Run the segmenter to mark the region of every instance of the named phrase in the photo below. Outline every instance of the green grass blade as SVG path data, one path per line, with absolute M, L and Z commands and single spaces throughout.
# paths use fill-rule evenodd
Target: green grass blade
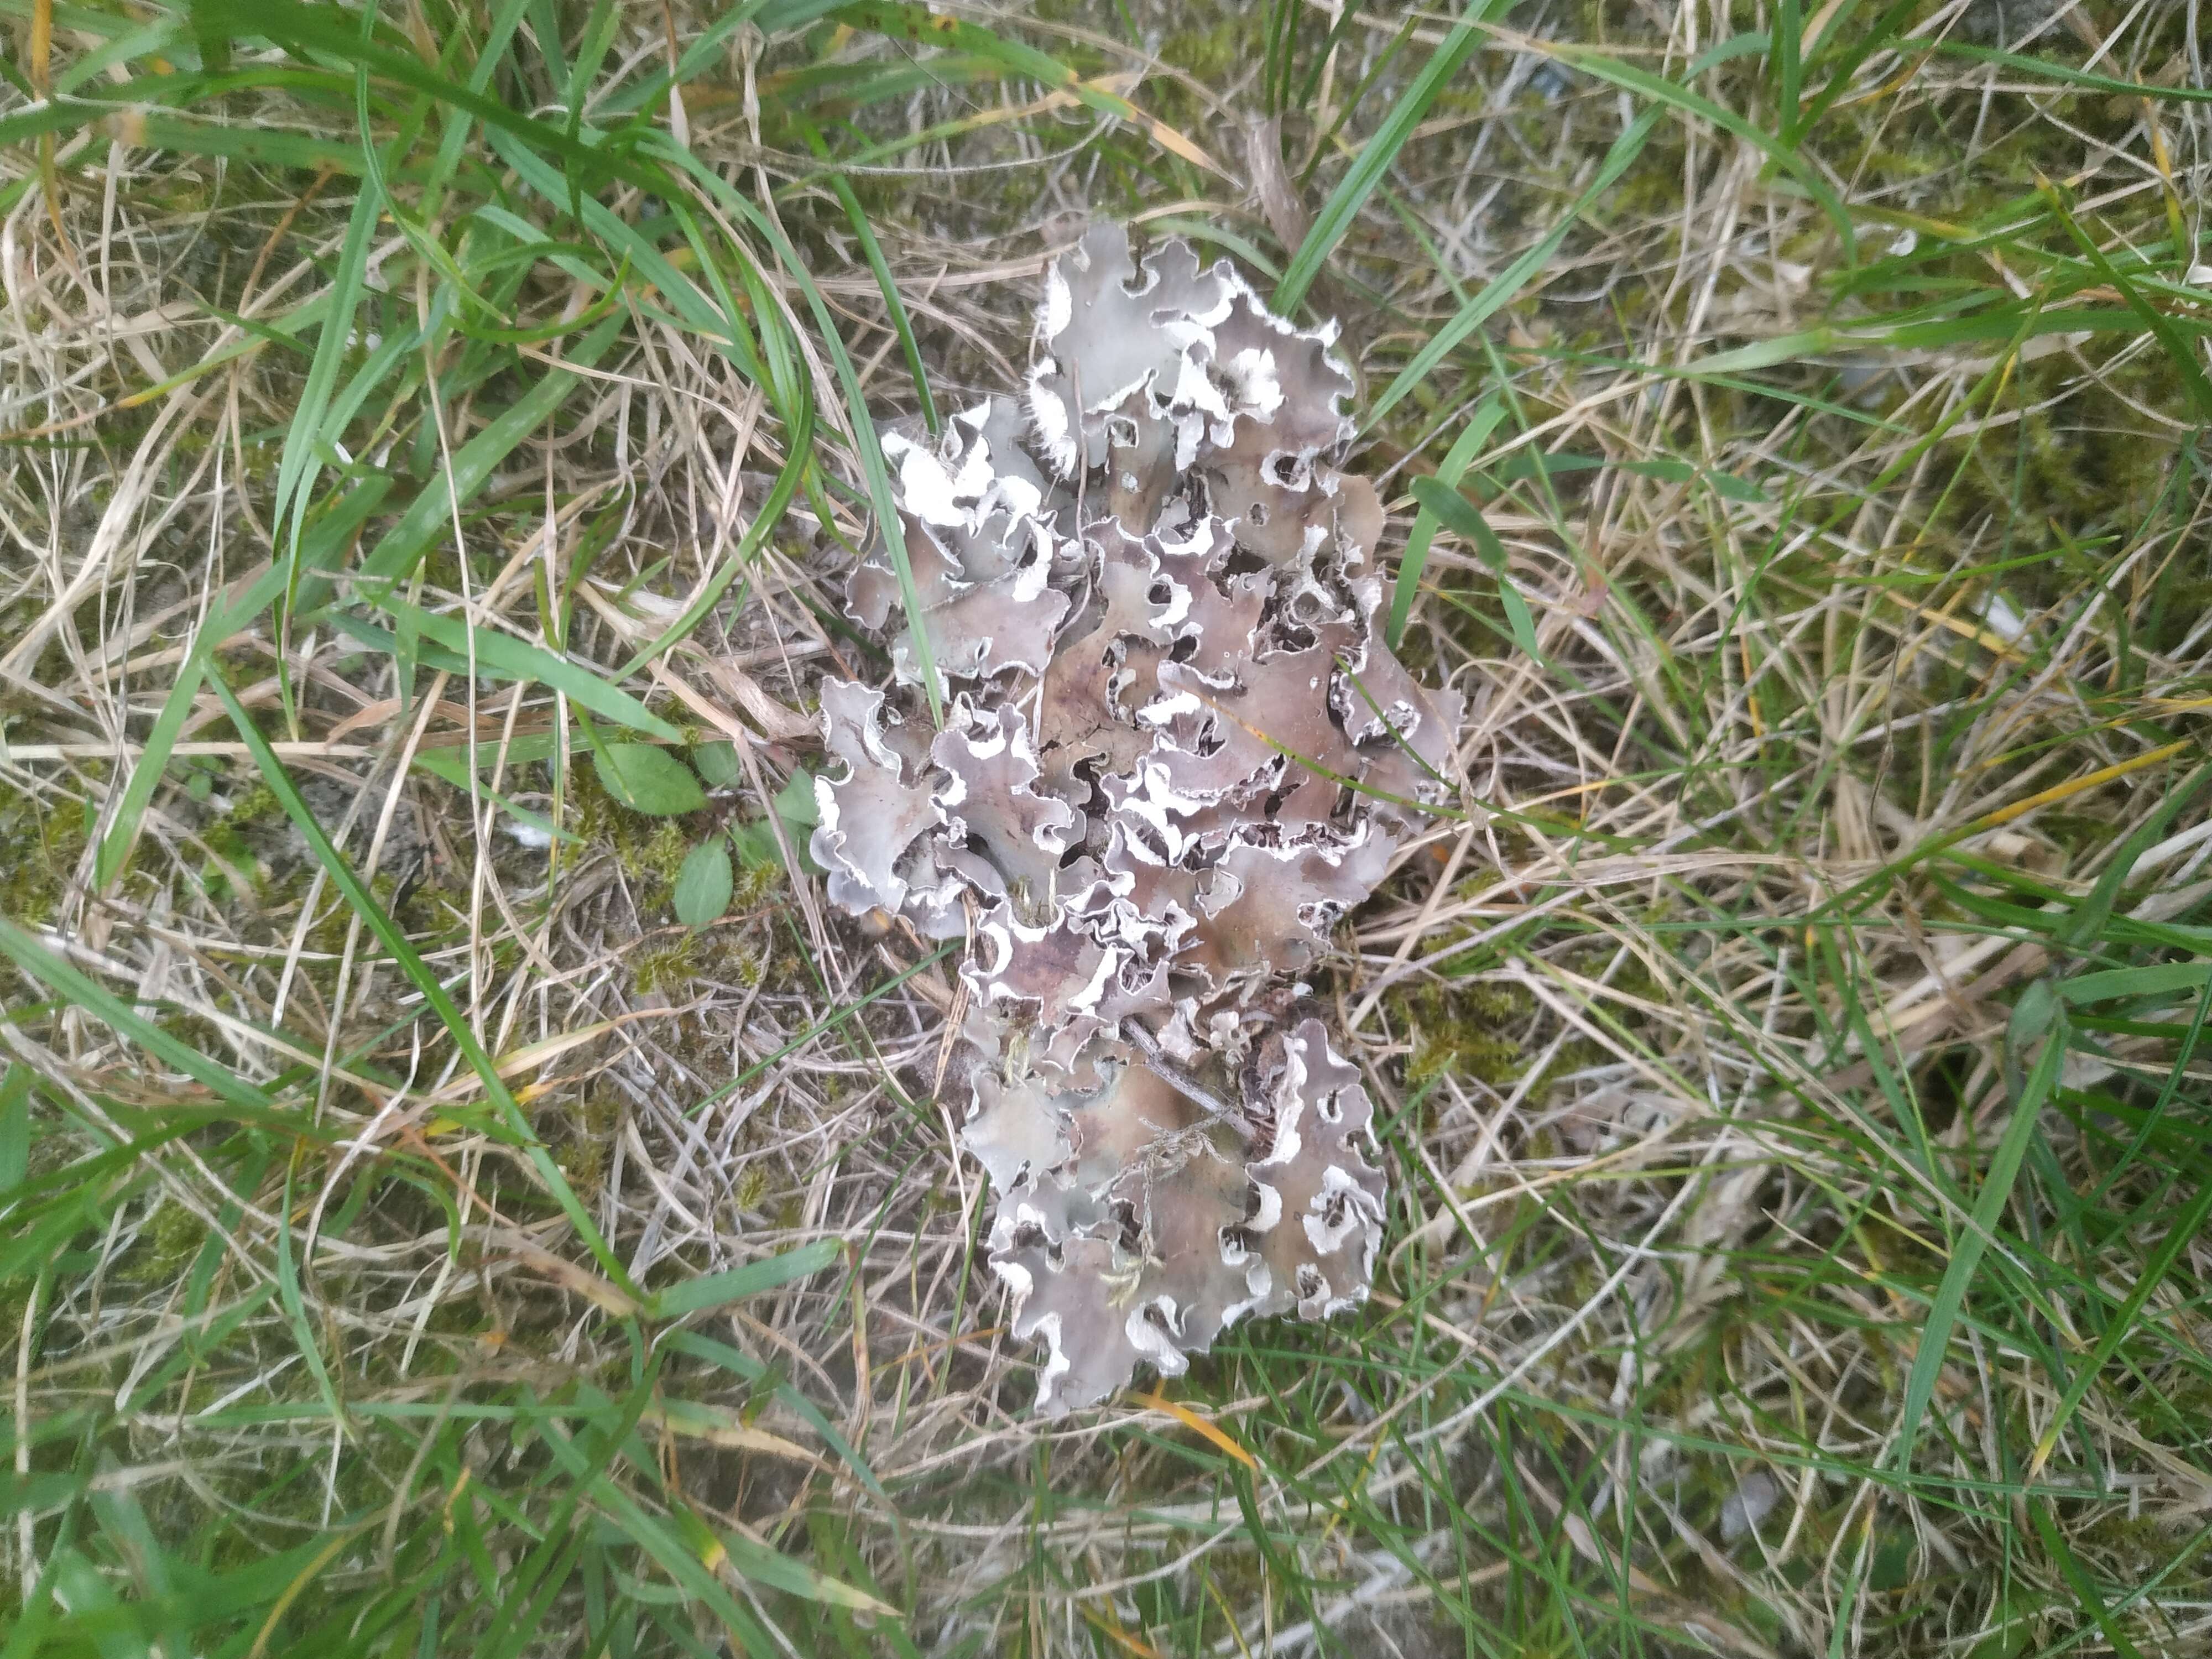
M 2030 1462 L 2029 1475 L 2037 1474 L 2054 1452 L 2075 1414 L 2124 1343 L 2136 1332 L 2139 1316 L 2185 1252 L 2199 1241 L 2203 1229 L 2212 1216 L 2212 1182 L 2203 1182 L 2176 1218 L 2160 1243 L 2142 1264 L 2125 1299 L 2113 1313 L 2092 1352 L 2081 1361 L 2039 1437 Z M 2208 988 L 2198 1006 L 2149 1121 L 2164 1113 L 2175 1098 L 2212 1010 L 2212 987 Z
M 1913 1448 L 1948 1354 L 1948 1345 L 1984 1253 L 2012 1195 L 2014 1182 L 2031 1140 L 2039 1131 L 2040 1111 L 2057 1079 L 2066 1049 L 2063 1014 L 2058 1016 L 2014 1103 L 2013 1113 L 1984 1179 L 1966 1228 L 1958 1237 L 1918 1337 L 1914 1364 L 1908 1376 L 1887 1467 L 1900 1472 L 1910 1469 Z
M 2179 375 L 2200 421 L 2212 421 L 2212 380 L 2208 380 L 2196 349 L 2160 309 L 2150 305 L 2136 284 L 2116 267 L 2067 210 L 2055 188 L 2046 188 L 2045 196 L 2058 220 L 2099 276 L 2117 291 L 2144 329 L 2158 342 Z
M 2058 1529 L 2048 1499 L 2037 1498 L 2027 1504 L 2031 1522 L 2039 1537 L 2058 1564 L 2081 1605 L 2104 1635 L 2117 1659 L 2144 1659 L 2141 1651 L 2121 1628 L 2096 1586 Z
M 1765 131 L 1749 118 L 1678 82 L 1623 62 L 1604 52 L 1571 45 L 1559 45 L 1550 48 L 1561 60 L 1586 73 L 1708 121 L 1763 152 L 1778 167 L 1790 175 L 1820 208 L 1836 230 L 1847 266 L 1856 263 L 1856 238 L 1851 218 L 1834 191 L 1796 149 L 1776 135 Z
M 383 535 L 361 566 L 358 580 L 380 586 L 404 581 L 438 538 L 451 532 L 455 503 L 465 507 L 517 446 L 562 405 L 581 376 L 568 368 L 552 370 L 453 453 L 452 470 L 417 494 L 394 526 Z M 562 358 L 565 362 L 590 368 L 612 345 L 629 319 L 619 313 L 606 319 Z
M 2212 764 L 2204 765 L 2172 787 L 2151 814 L 2128 837 L 2101 872 L 2089 894 L 2075 905 L 2053 939 L 2069 949 L 2081 950 L 2102 935 L 2128 880 L 2142 857 L 2166 835 L 2172 823 L 2212 780 Z
M 1474 18 L 1456 22 L 1398 99 L 1374 135 L 1363 144 L 1348 171 L 1327 199 L 1275 289 L 1272 303 L 1278 311 L 1294 315 L 1329 257 L 1410 138 L 1424 114 L 1481 40 L 1479 24 L 1504 13 L 1508 0 L 1481 0 Z
M 203 1055 L 139 1014 L 137 1010 L 51 950 L 15 923 L 0 916 L 0 950 L 21 971 L 91 1014 L 174 1070 L 187 1076 L 232 1106 L 275 1115 L 275 1102 L 263 1091 Z
M 465 1018 L 410 942 L 370 893 L 331 842 L 265 738 L 220 674 L 210 674 L 210 681 L 267 785 L 339 892 L 421 994 L 484 1087 L 486 1096 L 583 1242 L 612 1282 L 636 1301 L 645 1299 L 536 1133 Z
M 368 596 L 380 608 L 409 623 L 422 635 L 489 672 L 520 682 L 544 685 L 605 719 L 667 744 L 683 741 L 682 729 L 649 711 L 639 700 L 580 665 L 508 634 L 473 625 L 459 617 L 428 611 L 389 592 L 373 592 Z
M 30 1101 L 33 1073 L 22 1062 L 11 1060 L 0 1076 L 0 1194 L 12 1194 L 25 1181 L 29 1167 L 30 1133 Z
M 837 1240 L 826 1239 L 728 1271 L 702 1275 L 680 1282 L 656 1294 L 647 1306 L 650 1318 L 674 1320 L 752 1296 L 812 1275 L 836 1263 L 844 1249 Z
M 934 435 L 941 430 L 941 422 L 911 322 L 877 237 L 855 193 L 842 172 L 832 172 L 828 179 L 883 295 L 890 324 L 898 339 L 929 431 Z M 827 156 L 829 151 L 814 125 L 799 117 L 801 133 L 817 155 Z
M 1508 304 L 1550 260 L 1575 224 L 1597 204 L 1642 153 L 1662 112 L 1649 108 L 1627 126 L 1608 150 L 1590 184 L 1541 240 L 1519 256 L 1429 338 L 1368 410 L 1362 428 L 1371 430 L 1390 410 L 1422 384 L 1480 325 Z
M 280 1299 L 296 1348 L 319 1392 L 331 1424 L 343 1432 L 348 1420 L 306 1310 L 292 1247 L 293 1180 L 288 1170 L 279 1213 L 276 1255 L 276 1272 Z
M 775 1650 L 765 1631 L 719 1581 L 706 1558 L 708 1550 L 694 1550 L 602 1472 L 595 1477 L 581 1451 L 565 1435 L 550 1428 L 543 1441 L 557 1462 L 585 1486 L 593 1504 L 604 1511 L 623 1535 L 649 1555 L 675 1583 L 725 1624 L 749 1653 Z
M 348 353 L 353 348 L 355 319 L 363 289 L 368 258 L 384 208 L 384 194 L 369 176 L 362 177 L 336 265 L 329 307 L 325 314 L 313 359 L 279 459 L 271 514 L 279 552 L 291 573 L 287 592 L 295 589 L 301 527 L 315 477 L 320 467 L 325 414 Z
M 1133 126 L 1170 152 L 1224 179 L 1229 176 L 1208 153 L 1116 93 L 1100 88 L 1049 55 L 1000 35 L 985 27 L 917 3 L 902 3 L 897 0 L 862 0 L 837 8 L 837 15 L 844 21 L 899 40 L 949 47 L 997 60 L 1018 74 L 1067 94 L 1090 109 Z
M 846 399 L 848 423 L 878 532 L 883 538 L 897 578 L 914 645 L 915 661 L 935 726 L 944 725 L 944 686 L 906 549 L 902 525 L 875 422 L 836 317 L 812 279 L 807 266 L 773 224 L 708 167 L 687 152 L 674 152 L 667 159 L 687 172 L 726 210 L 750 224 L 773 246 L 787 275 L 799 287 L 817 325 L 819 340 Z
M 1401 644 L 1440 519 L 1431 506 L 1422 503 L 1401 558 L 1394 591 L 1385 639 L 1395 651 Z M 1477 406 L 1433 475 L 1437 487 L 1456 494 L 1461 480 L 1506 412 L 1502 395 L 1492 392 Z M 1483 534 L 1490 534 L 1486 523 L 1482 523 Z
M 788 1382 L 781 1382 L 772 1390 L 775 1398 L 799 1415 L 850 1468 L 862 1486 L 888 1507 L 891 1501 L 868 1463 L 821 1409 Z M 661 1345 L 672 1351 L 682 1352 L 741 1376 L 749 1382 L 758 1382 L 769 1374 L 769 1366 L 725 1344 L 684 1328 L 668 1333 Z

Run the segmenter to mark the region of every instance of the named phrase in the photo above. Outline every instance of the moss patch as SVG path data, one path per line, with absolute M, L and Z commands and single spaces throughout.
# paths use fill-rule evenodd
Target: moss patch
M 0 793 L 0 911 L 20 926 L 34 927 L 53 919 L 89 840 L 84 811 L 76 800 L 49 801 L 12 790 Z
M 1419 1085 L 1447 1074 L 1477 1080 L 1495 1090 L 1509 1086 L 1525 1069 L 1526 1058 L 1519 1033 L 1526 1028 L 1534 1009 L 1533 1000 L 1524 990 L 1478 981 L 1431 981 L 1413 988 L 1399 1001 L 1401 1016 L 1411 1030 L 1415 1048 L 1407 1067 L 1408 1083 Z

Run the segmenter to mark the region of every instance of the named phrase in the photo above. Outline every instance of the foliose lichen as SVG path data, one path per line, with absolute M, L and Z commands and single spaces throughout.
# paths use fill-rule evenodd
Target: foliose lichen
M 1146 1361 L 1174 1376 L 1236 1320 L 1259 1314 L 1324 1317 L 1364 1298 L 1381 1232 L 1384 1177 L 1369 1160 L 1370 1097 L 1319 1019 L 1294 1012 L 1334 920 L 1367 896 L 1449 786 L 1462 700 L 1416 684 L 1383 641 L 1375 554 L 1384 517 L 1371 484 L 1338 470 L 1354 434 L 1332 329 L 1304 332 L 1273 314 L 1225 261 L 1207 268 L 1179 240 L 1134 259 L 1121 228 L 1098 225 L 1048 271 L 1027 387 L 951 417 L 939 438 L 889 431 L 903 563 L 880 542 L 849 578 L 848 611 L 891 643 L 891 688 L 832 681 L 821 693 L 825 742 L 842 775 L 820 777 L 813 854 L 839 906 L 901 915 L 926 937 L 968 939 L 964 1141 L 998 1193 L 989 1261 L 1014 1297 L 1014 1334 L 1047 1345 L 1039 1407 L 1055 1413 L 1103 1400 Z M 947 690 L 939 729 L 917 690 L 931 661 Z

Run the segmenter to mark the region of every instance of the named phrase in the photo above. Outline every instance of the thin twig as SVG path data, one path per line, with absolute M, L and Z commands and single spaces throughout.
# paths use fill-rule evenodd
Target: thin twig
M 1243 1111 L 1224 1101 L 1164 1053 L 1156 1037 L 1136 1019 L 1125 1019 L 1120 1028 L 1122 1036 L 1138 1050 L 1146 1067 L 1237 1133 L 1241 1141 L 1249 1144 L 1256 1133 Z

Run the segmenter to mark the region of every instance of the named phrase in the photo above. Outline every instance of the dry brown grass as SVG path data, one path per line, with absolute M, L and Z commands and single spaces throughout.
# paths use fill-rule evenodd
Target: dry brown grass
M 1372 1308 L 1329 1328 L 1239 1332 L 1186 1381 L 1048 1428 L 974 1247 L 986 1187 L 935 1096 L 957 962 L 825 913 L 811 879 L 745 878 L 703 931 L 672 918 L 670 882 L 710 815 L 658 820 L 547 750 L 576 703 L 544 681 L 472 678 L 361 580 L 411 488 L 468 476 L 455 465 L 583 332 L 491 350 L 441 325 L 366 392 L 316 505 L 383 468 L 401 482 L 325 550 L 298 607 L 243 618 L 217 659 L 309 808 L 444 986 L 601 1234 L 595 1261 L 462 1052 L 260 781 L 247 744 L 204 688 L 193 701 L 123 865 L 129 784 L 193 640 L 289 544 L 271 529 L 315 336 L 360 183 L 352 173 L 131 143 L 128 117 L 0 158 L 0 908 L 47 957 L 9 981 L 0 1327 L 15 1337 L 10 1609 L 19 1631 L 61 1573 L 55 1650 L 94 1642 L 100 1587 L 131 1604 L 327 1543 L 286 1605 L 163 1652 L 245 1650 L 265 1615 L 286 1641 L 494 1650 L 501 1599 L 574 1479 L 550 1446 L 601 1432 L 651 1352 L 660 1369 L 612 1474 L 577 1485 L 574 1581 L 520 1627 L 522 1651 L 585 1651 L 631 1606 L 641 1650 L 731 1627 L 642 1538 L 760 1539 L 897 1616 L 854 1622 L 744 1556 L 709 1568 L 783 1651 L 2183 1653 L 2203 1650 L 2211 1381 L 2194 1205 L 2205 1189 L 2203 915 L 2212 833 L 2161 810 L 2203 763 L 2206 507 L 2195 233 L 2204 166 L 2192 14 L 1971 3 L 1905 15 L 1914 41 L 2005 47 L 2157 94 L 2070 85 L 2050 68 L 1874 43 L 1873 18 L 1808 51 L 1801 143 L 1771 53 L 1743 55 L 1693 83 L 1759 140 L 1670 108 L 1619 183 L 1462 347 L 1373 426 L 1364 463 L 1392 499 L 1394 558 L 1430 475 L 1484 399 L 1503 395 L 1469 483 L 1533 622 L 1534 655 L 1478 545 L 1446 531 L 1429 555 L 1408 653 L 1468 696 L 1466 814 L 1411 848 L 1315 985 L 1366 1073 L 1391 1179 L 1391 1223 Z M 839 155 L 951 124 L 848 169 L 943 406 L 1011 384 L 1041 264 L 1095 211 L 1280 260 L 1443 33 L 1413 14 L 1301 12 L 1294 91 L 1272 107 L 1266 10 L 1068 11 L 993 25 L 1114 85 L 1220 160 L 1224 177 L 1028 79 L 842 82 L 844 111 L 797 71 L 815 59 L 892 68 L 934 52 L 831 26 L 735 39 L 685 84 L 690 152 L 775 215 L 821 291 L 871 406 L 915 402 L 901 341 L 792 112 L 848 117 Z M 631 268 L 607 349 L 449 509 L 392 596 L 615 678 L 727 568 L 790 454 L 789 388 L 763 386 Z M 1782 20 L 1706 10 L 1522 9 L 1425 116 L 1313 296 L 1345 319 L 1369 404 L 1523 250 L 1538 246 L 1645 101 L 1607 83 L 1607 64 L 1676 81 L 1725 33 Z M 865 502 L 810 488 L 702 623 L 622 686 L 689 734 L 736 744 L 713 815 L 746 821 L 815 759 L 811 687 L 868 670 L 837 614 Z M 820 419 L 820 478 L 857 482 L 834 362 L 801 289 L 695 179 L 681 202 L 774 276 L 741 310 L 777 308 Z M 450 306 L 417 230 L 380 224 L 358 323 L 368 351 Z M 678 1320 L 637 1317 L 643 1292 L 834 1239 L 848 1267 Z M 237 92 L 225 119 L 349 145 L 349 76 Z M 589 283 L 546 256 L 505 304 L 526 322 L 573 319 L 621 261 L 601 227 L 559 228 L 587 246 Z M 219 1098 L 58 976 L 58 962 L 266 1102 Z M 424 767 L 474 741 L 489 788 L 575 836 L 550 849 Z M 610 95 L 668 50 L 661 13 L 611 13 Z M 28 85 L 67 70 L 122 14 L 58 21 Z M 565 118 L 536 47 L 516 46 L 503 96 Z M 1855 227 L 1859 270 L 1820 203 L 1771 164 L 1788 145 Z M 1284 173 L 1263 197 L 1248 124 L 1275 115 Z M 392 186 L 453 252 L 461 209 Z M 669 1341 L 679 1326 L 736 1350 L 766 1382 Z M 507 180 L 506 210 L 554 225 L 559 205 Z M 649 191 L 610 183 L 616 216 L 667 210 Z M 2108 997 L 2086 975 L 2168 965 Z

